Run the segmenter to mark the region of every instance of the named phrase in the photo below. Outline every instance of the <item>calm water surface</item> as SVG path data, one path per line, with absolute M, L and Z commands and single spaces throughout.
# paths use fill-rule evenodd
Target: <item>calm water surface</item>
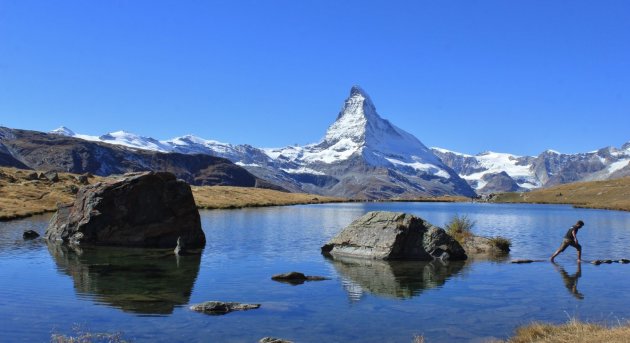
M 230 342 L 255 342 L 265 336 L 280 337 L 300 342 L 411 342 L 415 335 L 424 335 L 428 342 L 480 342 L 509 336 L 517 326 L 536 320 L 559 323 L 571 317 L 610 324 L 630 319 L 630 299 L 626 292 L 630 279 L 630 265 L 615 264 L 595 266 L 587 263 L 577 264 L 575 251 L 571 248 L 557 258 L 557 265 L 546 262 L 522 265 L 480 260 L 446 264 L 417 262 L 389 263 L 375 261 L 329 260 L 320 255 L 319 247 L 353 220 L 371 210 L 403 211 L 418 215 L 441 227 L 455 214 L 465 214 L 476 221 L 475 233 L 488 236 L 501 235 L 512 239 L 513 247 L 509 258 L 547 258 L 556 249 L 569 226 L 579 218 L 587 222 L 579 235 L 585 259 L 630 258 L 630 213 L 572 208 L 568 206 L 416 203 L 370 203 L 317 205 L 201 212 L 202 223 L 208 242 L 201 256 L 174 257 L 165 252 L 138 249 L 84 248 L 78 252 L 39 241 L 22 241 L 23 230 L 33 229 L 43 234 L 49 217 L 44 216 L 0 224 L 0 341 L 49 341 L 51 333 L 72 334 L 73 325 L 78 324 L 94 332 L 123 332 L 125 338 L 135 341 Z M 208 300 L 262 303 L 260 310 L 233 313 L 223 316 L 210 316 L 189 311 L 188 305 Z M 308 275 L 328 276 L 331 280 L 294 286 L 269 280 L 271 275 L 289 271 L 301 271 Z

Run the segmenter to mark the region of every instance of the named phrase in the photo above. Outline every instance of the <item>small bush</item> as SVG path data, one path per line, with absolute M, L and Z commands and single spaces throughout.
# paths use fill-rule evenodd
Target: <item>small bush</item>
M 462 244 L 473 235 L 472 233 L 472 229 L 475 224 L 476 223 L 465 215 L 460 216 L 456 214 L 446 225 L 446 232 L 455 239 L 461 244 Z
M 499 236 L 494 237 L 490 238 L 490 242 L 492 246 L 503 252 L 509 252 L 512 244 L 511 240 L 507 238 Z

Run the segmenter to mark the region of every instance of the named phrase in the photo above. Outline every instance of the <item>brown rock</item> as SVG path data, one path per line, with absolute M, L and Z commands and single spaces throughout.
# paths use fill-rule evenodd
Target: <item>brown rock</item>
M 113 181 L 98 183 L 81 188 L 73 205 L 59 208 L 51 220 L 45 235 L 46 239 L 74 244 L 85 244 L 175 248 L 178 236 L 190 248 L 200 248 L 205 246 L 205 236 L 201 228 L 200 219 L 189 184 L 176 179 L 174 175 L 166 172 L 147 172 L 127 175 L 123 178 Z

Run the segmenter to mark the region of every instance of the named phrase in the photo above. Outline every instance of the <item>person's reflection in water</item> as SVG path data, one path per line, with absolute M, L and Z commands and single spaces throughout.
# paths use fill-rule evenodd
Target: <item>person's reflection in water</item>
M 578 291 L 577 287 L 578 281 L 581 276 L 581 264 L 579 261 L 577 264 L 577 268 L 576 272 L 572 275 L 570 275 L 566 272 L 564 268 L 555 263 L 553 263 L 556 269 L 561 275 L 564 283 L 566 287 L 574 297 L 581 300 L 584 299 L 584 295 Z

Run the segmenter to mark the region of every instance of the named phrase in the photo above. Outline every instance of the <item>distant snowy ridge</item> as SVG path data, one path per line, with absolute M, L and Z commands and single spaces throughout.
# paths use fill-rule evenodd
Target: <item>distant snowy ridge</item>
M 630 142 L 619 149 L 612 147 L 603 148 L 593 152 L 574 154 L 565 154 L 549 149 L 537 156 L 520 156 L 506 153 L 486 152 L 475 155 L 464 154 L 437 147 L 431 148 L 444 162 L 452 168 L 479 193 L 488 193 L 494 189 L 486 189 L 488 182 L 492 177 L 504 172 L 517 184 L 521 191 L 570 182 L 602 180 L 630 175 Z

